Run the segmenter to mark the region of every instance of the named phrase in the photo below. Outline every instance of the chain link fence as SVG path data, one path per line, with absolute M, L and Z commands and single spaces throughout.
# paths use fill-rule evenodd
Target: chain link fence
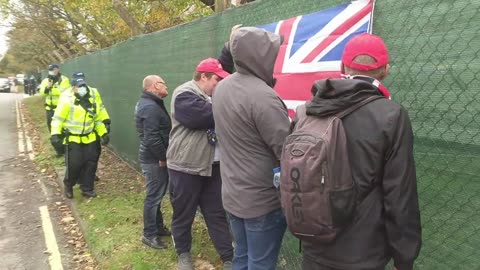
M 412 0 L 408 1 L 382 0 L 375 5 L 373 32 L 384 37 L 390 52 L 392 70 L 385 83 L 392 93 L 394 100 L 400 103 L 409 111 L 415 134 L 415 152 L 422 219 L 424 243 L 415 269 L 480 269 L 480 56 L 480 0 Z M 239 8 L 228 10 L 223 13 L 162 31 L 138 37 L 86 56 L 67 61 L 63 67 L 64 74 L 68 75 L 75 71 L 85 71 L 89 83 L 99 88 L 113 121 L 112 147 L 127 160 L 136 164 L 138 144 L 133 117 L 134 106 L 140 95 L 142 78 L 148 74 L 161 74 L 168 84 L 171 91 L 179 84 L 191 78 L 195 65 L 203 58 L 217 56 L 233 25 L 240 23 L 247 25 L 260 25 L 332 7 L 350 2 L 337 0 L 259 0 Z M 291 270 L 300 269 L 301 256 L 297 239 L 286 235 L 279 262 L 280 268 Z

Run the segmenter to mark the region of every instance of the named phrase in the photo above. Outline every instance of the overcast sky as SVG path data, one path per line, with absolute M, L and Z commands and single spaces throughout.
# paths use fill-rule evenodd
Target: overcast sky
M 2 19 L 0 23 L 0 55 L 4 55 L 8 48 L 7 47 L 7 37 L 5 36 L 6 32 L 7 34 L 8 28 L 3 25 L 7 24 L 7 21 Z

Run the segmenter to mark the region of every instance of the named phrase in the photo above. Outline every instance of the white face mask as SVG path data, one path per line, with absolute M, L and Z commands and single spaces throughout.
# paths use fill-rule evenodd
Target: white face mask
M 87 93 L 87 88 L 85 87 L 79 87 L 77 92 L 80 97 L 82 97 L 86 95 Z
M 48 75 L 55 75 L 55 72 L 53 71 L 48 71 Z

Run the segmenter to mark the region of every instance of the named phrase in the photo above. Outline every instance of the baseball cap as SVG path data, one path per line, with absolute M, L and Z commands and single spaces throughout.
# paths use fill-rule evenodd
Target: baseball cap
M 55 64 L 51 64 L 48 66 L 48 70 L 51 71 L 53 71 L 55 69 L 59 69 L 59 65 Z
M 198 72 L 208 72 L 213 73 L 220 77 L 221 78 L 225 78 L 230 75 L 228 72 L 224 71 L 220 62 L 216 59 L 212 58 L 208 58 L 201 61 L 196 68 L 197 73 Z
M 72 74 L 72 78 L 74 79 L 77 78 L 81 78 L 85 79 L 85 74 L 82 72 L 75 72 Z
M 73 80 L 72 78 L 71 84 L 72 86 L 76 86 L 79 87 L 77 86 L 87 85 L 85 80 L 82 78 L 74 78 Z
M 346 44 L 342 57 L 342 63 L 346 66 L 357 70 L 364 71 L 368 71 L 377 69 L 384 66 L 388 64 L 388 51 L 386 46 L 383 40 L 379 36 L 367 33 L 366 33 L 355 36 Z M 376 60 L 376 62 L 371 64 L 365 64 L 355 63 L 354 60 L 356 57 L 362 55 L 368 55 Z

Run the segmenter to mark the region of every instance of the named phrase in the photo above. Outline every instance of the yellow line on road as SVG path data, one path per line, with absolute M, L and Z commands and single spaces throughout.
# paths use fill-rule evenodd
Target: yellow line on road
M 20 118 L 19 102 L 17 100 L 16 102 L 16 106 L 17 122 L 18 140 L 18 147 L 19 155 L 22 156 L 24 155 L 25 151 L 25 147 L 24 140 L 23 131 Z
M 61 262 L 61 258 L 53 228 L 48 210 L 47 206 L 40 206 L 39 209 L 41 214 L 43 233 L 44 231 L 46 245 L 49 255 L 49 262 L 51 270 L 64 270 Z

